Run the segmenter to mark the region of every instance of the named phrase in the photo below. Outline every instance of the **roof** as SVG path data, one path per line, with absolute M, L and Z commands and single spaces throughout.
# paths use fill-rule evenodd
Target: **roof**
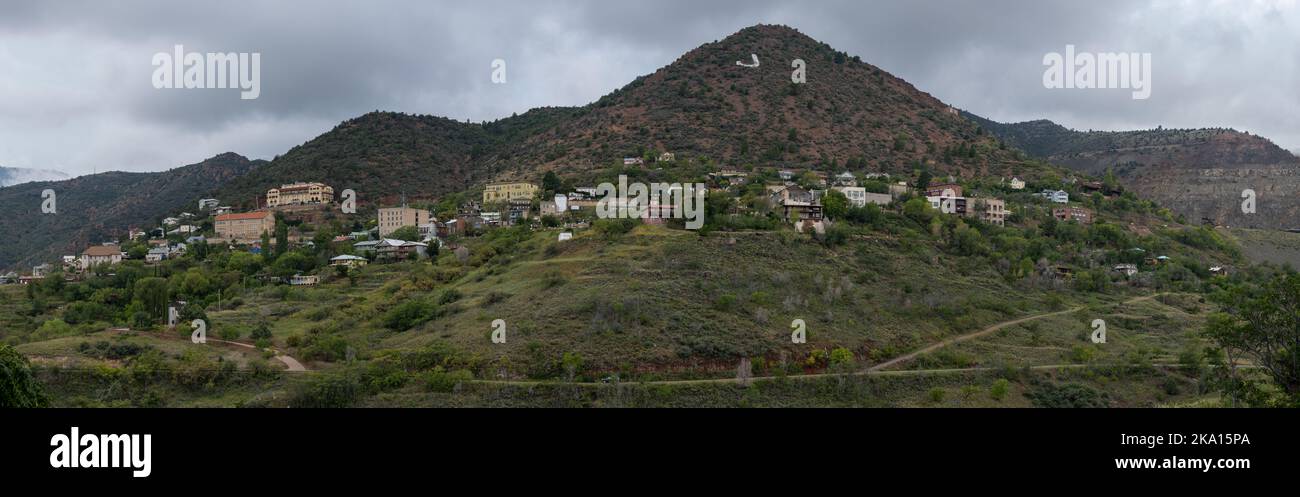
M 396 239 L 389 239 L 385 238 L 379 242 L 381 244 L 394 247 L 417 246 L 426 246 L 428 245 L 420 242 L 407 241 Z
M 262 219 L 272 214 L 268 211 L 255 211 L 255 212 L 227 214 L 220 215 L 216 217 L 216 221 L 232 221 L 241 220 Z
M 330 259 L 331 261 L 354 260 L 367 260 L 364 258 L 353 255 L 349 255 L 345 254 L 334 257 Z
M 120 248 L 115 246 L 106 246 L 100 245 L 98 246 L 93 246 L 89 247 L 82 252 L 82 255 L 91 256 L 112 256 L 121 254 Z

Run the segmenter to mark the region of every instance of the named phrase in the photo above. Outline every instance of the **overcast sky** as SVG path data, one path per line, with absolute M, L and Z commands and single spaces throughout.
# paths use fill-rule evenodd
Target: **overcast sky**
M 187 164 L 227 151 L 268 159 L 328 130 L 341 121 L 376 109 L 487 121 L 545 105 L 582 105 L 672 61 L 686 51 L 757 23 L 783 23 L 876 65 L 955 106 L 1004 122 L 1046 118 L 1073 128 L 1118 130 L 1156 127 L 1232 127 L 1266 136 L 1288 149 L 1300 149 L 1300 15 L 1296 1 L 1116 1 L 735 0 L 387 2 L 373 1 L 180 2 L 5 1 L 0 18 L 0 166 L 58 169 L 74 174 L 108 170 L 155 171 Z M 1090 52 L 1152 53 L 1152 93 L 1148 100 L 1132 100 L 1129 90 L 1075 90 L 1043 88 L 1044 54 L 1063 51 L 1068 43 Z M 171 52 L 177 43 L 194 52 L 260 52 L 262 93 L 256 100 L 241 100 L 237 89 L 156 90 L 151 83 L 154 53 Z M 507 61 L 507 85 L 491 84 L 492 59 Z

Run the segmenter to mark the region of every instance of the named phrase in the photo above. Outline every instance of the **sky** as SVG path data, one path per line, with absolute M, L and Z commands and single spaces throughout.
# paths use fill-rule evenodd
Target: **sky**
M 1046 118 L 1078 130 L 1120 130 L 1165 127 L 1229 127 L 1262 135 L 1291 150 L 1300 150 L 1300 12 L 1296 0 L 1173 1 L 903 0 L 675 0 L 365 1 L 317 0 L 309 2 L 59 1 L 4 0 L 0 24 L 0 166 L 53 169 L 76 175 L 109 170 L 158 171 L 193 163 L 226 151 L 269 160 L 353 117 L 378 109 L 475 121 L 500 119 L 538 106 L 583 105 L 671 62 L 689 50 L 755 24 L 784 24 L 876 65 L 956 107 L 1004 122 Z M 1135 101 L 1130 90 L 1045 88 L 1044 56 L 1064 52 L 1070 44 L 1080 53 L 1151 53 L 1151 97 Z M 238 89 L 155 88 L 155 54 L 172 52 L 177 44 L 186 52 L 260 54 L 259 96 L 242 100 Z M 493 60 L 506 61 L 506 84 L 493 84 Z

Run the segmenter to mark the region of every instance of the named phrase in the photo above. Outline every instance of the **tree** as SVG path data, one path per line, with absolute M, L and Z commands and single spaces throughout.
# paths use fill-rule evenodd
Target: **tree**
M 921 172 L 916 182 L 916 189 L 923 191 L 928 188 L 931 182 L 932 178 L 932 174 L 928 170 Z
M 542 190 L 548 195 L 553 195 L 557 193 L 561 193 L 561 189 L 562 187 L 561 182 L 557 175 L 552 171 L 547 171 L 543 177 L 542 182 Z
M 406 241 L 417 241 L 421 239 L 418 230 L 415 226 L 402 226 L 388 235 L 388 238 Z
M 1211 297 L 1222 306 L 1223 312 L 1214 314 L 1207 321 L 1204 333 L 1218 345 L 1222 353 L 1219 360 L 1220 370 L 1227 372 L 1224 388 L 1234 401 L 1253 388 L 1249 379 L 1240 375 L 1236 368 L 1238 359 L 1245 355 L 1262 368 L 1281 393 L 1280 403 L 1294 407 L 1300 405 L 1300 312 L 1300 274 L 1291 272 L 1274 278 L 1260 287 L 1235 285 Z
M 46 407 L 48 403 L 48 398 L 40 385 L 32 374 L 28 360 L 11 346 L 7 345 L 0 345 L 0 408 L 19 408 Z
M 823 209 L 826 217 L 832 219 L 841 219 L 847 214 L 849 207 L 849 202 L 847 198 L 841 191 L 832 189 L 826 192 L 823 198 Z
M 918 197 L 909 200 L 904 204 L 903 211 L 906 216 L 913 219 L 919 223 L 926 224 L 934 217 L 934 210 L 930 203 L 923 198 Z
M 251 332 L 250 337 L 255 340 L 268 339 L 272 338 L 272 334 L 269 328 L 265 323 L 261 323 L 260 325 Z
M 284 222 L 279 222 L 276 226 L 275 258 L 278 258 L 288 251 L 288 227 Z
M 270 234 L 264 231 L 261 235 L 260 246 L 260 252 L 264 260 L 268 263 L 272 261 L 275 257 L 275 255 L 272 251 L 270 238 Z
M 169 293 L 166 279 L 155 277 L 149 277 L 138 280 L 135 284 L 133 293 L 135 301 L 139 303 L 141 311 L 147 314 L 151 320 L 155 322 L 163 319 L 167 314 L 167 308 L 169 301 Z

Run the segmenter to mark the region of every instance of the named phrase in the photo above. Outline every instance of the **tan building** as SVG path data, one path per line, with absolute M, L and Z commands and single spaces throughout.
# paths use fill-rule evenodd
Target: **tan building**
M 103 264 L 117 264 L 121 262 L 122 256 L 121 247 L 114 245 L 90 246 L 81 253 L 80 264 L 82 270 L 88 270 L 96 266 Z M 39 276 L 43 277 L 44 273 Z
M 973 208 L 968 209 L 968 214 L 976 217 L 982 221 L 999 226 L 1005 226 L 1005 221 L 1007 213 L 1004 201 L 1000 199 L 972 198 Z
M 269 211 L 256 211 L 245 213 L 219 215 L 215 218 L 214 227 L 218 239 L 231 241 L 239 243 L 250 243 L 260 240 L 263 233 L 272 233 L 275 228 L 275 218 L 273 213 Z
M 483 203 L 487 202 L 506 201 L 516 199 L 531 199 L 539 188 L 537 185 L 526 183 L 498 183 L 486 185 L 483 195 Z
M 392 208 L 382 208 L 378 210 L 378 228 L 380 237 L 385 237 L 400 228 L 407 226 L 417 227 L 432 222 L 431 215 L 428 210 L 410 208 L 408 207 L 396 207 Z
M 324 184 L 316 182 L 310 183 L 296 183 L 283 185 L 279 188 L 273 188 L 267 191 L 266 200 L 268 206 L 273 207 L 285 205 L 304 204 L 315 204 L 332 202 L 334 198 L 334 193 L 332 188 Z

